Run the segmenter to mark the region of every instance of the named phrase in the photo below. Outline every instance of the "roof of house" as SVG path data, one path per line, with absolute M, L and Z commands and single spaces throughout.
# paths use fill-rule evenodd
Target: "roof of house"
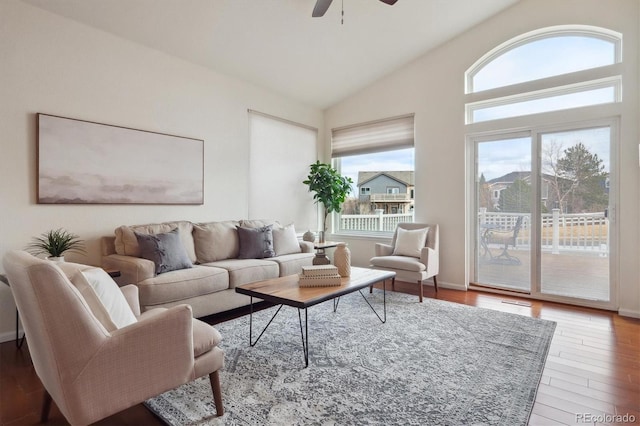
M 492 179 L 486 182 L 487 184 L 506 183 L 510 184 L 518 180 L 530 181 L 531 171 L 515 171 L 506 174 L 497 178 Z M 554 176 L 547 174 L 543 173 L 542 175 L 544 180 L 553 180 Z M 561 180 L 570 181 L 569 179 L 563 178 L 558 178 Z
M 414 175 L 414 171 L 363 171 L 358 173 L 358 179 L 357 186 L 360 186 L 382 175 L 385 175 L 390 178 L 400 182 L 400 183 L 411 186 L 415 185 Z

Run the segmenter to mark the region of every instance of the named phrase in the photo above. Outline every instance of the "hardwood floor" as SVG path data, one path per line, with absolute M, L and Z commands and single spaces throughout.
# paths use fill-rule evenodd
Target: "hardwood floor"
M 529 425 L 588 424 L 640 424 L 640 320 L 625 318 L 611 312 L 473 291 L 465 292 L 440 289 L 436 297 L 432 287 L 425 286 L 425 296 L 459 303 L 556 321 L 557 325 Z M 0 344 L 0 425 L 15 426 L 38 424 L 42 397 L 42 387 L 33 369 L 26 344 L 19 350 L 12 341 Z M 97 423 L 101 425 L 160 425 L 164 424 L 140 404 Z M 67 425 L 66 421 L 53 403 L 49 425 Z M 418 289 L 415 284 L 397 282 L 395 290 L 417 295 Z M 208 317 L 207 321 L 213 324 L 245 313 L 237 312 L 231 315 Z

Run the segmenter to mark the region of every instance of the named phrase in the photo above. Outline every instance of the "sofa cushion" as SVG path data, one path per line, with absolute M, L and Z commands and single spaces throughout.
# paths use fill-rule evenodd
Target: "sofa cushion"
M 274 226 L 273 231 L 273 239 L 275 254 L 277 256 L 296 253 L 300 253 L 301 249 L 300 244 L 296 235 L 294 224 L 293 223 L 283 227 L 278 225 Z
M 220 222 L 211 222 L 194 224 L 193 229 L 193 236 L 195 247 L 196 259 L 198 263 L 205 263 L 237 257 L 239 249 L 239 241 L 236 227 L 240 225 L 238 221 L 222 221 Z
M 177 228 L 179 231 L 181 240 L 186 251 L 192 263 L 196 262 L 196 258 L 194 244 L 192 234 L 193 226 L 191 222 L 185 221 L 176 221 L 163 223 L 127 226 L 121 226 L 115 229 L 115 249 L 117 254 L 137 257 L 141 257 L 139 245 L 134 232 L 145 234 L 150 234 L 165 233 Z
M 192 263 L 188 256 L 179 236 L 179 231 L 177 228 L 167 233 L 147 234 L 143 234 L 133 231 L 136 237 L 140 248 L 141 257 L 153 261 L 155 265 L 155 273 L 160 274 L 176 270 L 190 268 L 192 267 Z
M 239 226 L 246 228 L 259 228 L 270 225 L 274 226 L 278 224 L 278 222 L 274 220 L 268 219 L 254 219 L 250 220 L 244 219 L 245 220 L 241 220 Z
M 273 257 L 275 253 L 273 246 L 272 224 L 258 228 L 248 228 L 238 227 L 237 230 L 239 241 L 239 248 L 238 259 L 259 259 Z
M 209 263 L 202 266 L 222 268 L 228 271 L 229 281 L 229 288 L 234 288 L 239 285 L 275 278 L 279 277 L 279 267 L 277 263 L 270 260 L 256 259 L 228 259 Z
M 165 304 L 172 302 L 181 301 L 190 298 L 213 293 L 229 288 L 229 279 L 227 271 L 224 269 L 213 267 L 195 266 L 188 269 L 178 270 L 156 276 L 137 283 L 141 306 L 146 307 Z
M 302 271 L 302 266 L 311 266 L 315 255 L 314 253 L 295 253 L 269 258 L 268 260 L 278 263 L 279 267 L 279 276 L 284 276 L 298 274 Z

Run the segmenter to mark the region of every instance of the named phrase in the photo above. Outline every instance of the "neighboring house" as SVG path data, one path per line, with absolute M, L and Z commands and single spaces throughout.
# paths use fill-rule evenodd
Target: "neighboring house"
M 517 180 L 521 180 L 530 185 L 531 183 L 531 171 L 516 172 L 514 171 L 500 177 L 485 182 L 489 192 L 489 199 L 494 210 L 500 210 L 499 205 L 500 195 L 502 191 L 512 185 Z M 542 174 L 541 202 L 547 209 L 552 209 L 555 198 L 553 194 L 550 190 L 552 188 L 553 176 L 546 174 Z
M 523 172 L 516 172 L 514 171 L 486 182 L 487 188 L 489 192 L 489 199 L 493 210 L 500 210 L 499 203 L 501 192 L 512 185 L 517 180 L 522 180 L 530 184 L 531 182 L 531 172 L 527 171 Z M 548 185 L 545 185 L 547 188 L 548 193 Z
M 406 213 L 413 210 L 414 202 L 414 192 L 415 184 L 413 171 L 371 171 L 371 172 L 358 172 L 358 199 L 360 207 L 360 213 L 369 213 L 374 211 L 380 209 L 386 214 Z

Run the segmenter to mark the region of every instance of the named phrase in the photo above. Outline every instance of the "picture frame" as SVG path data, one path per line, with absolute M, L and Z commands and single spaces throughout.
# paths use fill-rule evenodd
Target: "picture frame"
M 42 204 L 187 204 L 202 205 L 204 201 L 204 140 L 70 118 L 37 113 L 37 203 Z

